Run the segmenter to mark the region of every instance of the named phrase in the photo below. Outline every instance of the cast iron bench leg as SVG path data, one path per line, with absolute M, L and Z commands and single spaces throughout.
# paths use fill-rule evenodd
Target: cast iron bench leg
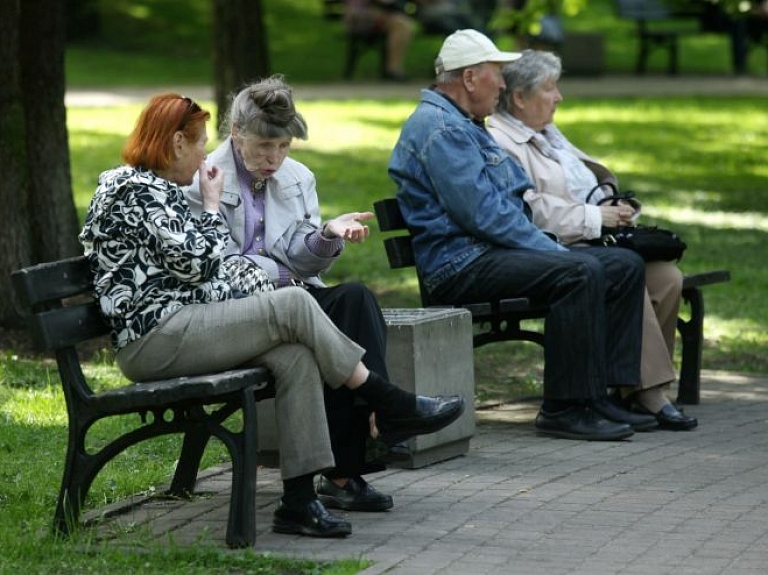
M 232 484 L 229 517 L 226 538 L 227 545 L 231 548 L 249 547 L 254 545 L 256 540 L 256 499 L 258 435 L 257 414 L 255 395 L 255 388 L 248 388 L 242 391 L 242 408 L 243 424 L 241 433 L 229 435 L 234 444 L 230 450 L 232 461 Z
M 690 319 L 686 321 L 678 318 L 678 328 L 683 342 L 681 366 L 677 402 L 685 404 L 698 404 L 700 400 L 700 371 L 702 355 L 704 307 L 702 292 L 699 288 L 690 288 L 683 291 L 683 299 L 690 305 Z

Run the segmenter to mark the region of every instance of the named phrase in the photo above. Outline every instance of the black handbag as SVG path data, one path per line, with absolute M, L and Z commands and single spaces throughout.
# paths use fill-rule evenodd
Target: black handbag
M 636 251 L 646 262 L 657 261 L 666 261 L 681 260 L 687 245 L 677 234 L 671 231 L 653 226 L 641 226 L 618 228 L 603 228 L 601 238 L 589 241 L 594 245 L 602 245 L 608 247 L 619 247 Z
M 601 237 L 588 242 L 593 245 L 600 245 L 608 247 L 619 247 L 635 251 L 647 262 L 681 260 L 687 245 L 675 232 L 653 226 L 638 225 L 625 227 L 613 228 L 603 227 L 601 231 Z M 603 185 L 608 185 L 613 188 L 615 194 L 606 197 L 597 202 L 597 206 L 609 203 L 615 206 L 621 201 L 633 204 L 635 196 L 633 192 L 617 193 L 614 184 L 606 183 L 595 186 L 588 196 L 587 202 L 596 189 Z

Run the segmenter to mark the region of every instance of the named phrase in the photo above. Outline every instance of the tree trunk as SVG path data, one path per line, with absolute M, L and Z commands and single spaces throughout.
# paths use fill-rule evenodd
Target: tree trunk
M 71 256 L 81 251 L 77 240 L 78 222 L 72 194 L 68 137 L 66 122 L 64 65 L 65 41 L 65 22 L 63 4 L 59 2 L 52 4 L 46 0 L 24 0 L 21 17 L 21 44 L 22 64 L 21 77 L 27 133 L 26 138 L 29 173 L 29 202 L 33 237 L 35 241 L 34 254 L 37 261 L 49 261 Z
M 220 124 L 227 107 L 230 96 L 248 83 L 270 75 L 270 67 L 266 29 L 264 20 L 261 0 L 213 0 L 214 67 L 215 97 L 218 112 L 217 126 Z
M 0 164 L 3 168 L 3 175 L 0 179 L 0 205 L 3 211 L 3 224 L 0 228 L 0 293 L 7 295 L 0 298 L 0 317 L 6 322 L 18 318 L 14 312 L 15 304 L 9 273 L 23 264 L 31 261 L 31 235 L 27 225 L 28 215 L 25 194 L 28 184 L 26 165 L 25 127 L 23 101 L 20 85 L 20 70 L 18 55 L 20 0 L 0 1 L 0 62 L 4 62 L 0 69 Z
M 80 252 L 76 236 L 78 225 L 72 194 L 64 96 L 64 42 L 65 32 L 64 3 L 44 0 L 6 0 L 0 3 L 0 59 L 4 64 L 0 68 L 0 163 L 3 167 L 3 176 L 0 180 L 0 200 L 5 218 L 0 230 L 0 294 L 0 324 L 15 325 L 19 323 L 18 306 L 10 284 L 10 273 L 19 268 L 34 263 L 68 257 Z

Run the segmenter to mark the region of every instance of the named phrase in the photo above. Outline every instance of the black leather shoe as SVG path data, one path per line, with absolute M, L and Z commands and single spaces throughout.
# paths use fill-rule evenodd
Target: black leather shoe
M 538 413 L 535 422 L 535 427 L 540 433 L 560 438 L 588 440 L 594 441 L 617 440 L 628 438 L 634 434 L 633 429 L 627 424 L 614 422 L 603 418 L 590 408 L 583 406 L 575 406 L 558 412 L 546 412 L 542 410 Z
M 437 432 L 459 418 L 465 408 L 464 398 L 459 396 L 443 397 L 439 396 L 433 397 L 417 396 L 414 412 L 411 416 L 399 418 L 377 418 L 377 425 L 385 441 L 391 446 L 413 436 Z
M 594 401 L 591 408 L 604 418 L 614 422 L 627 424 L 631 426 L 634 431 L 645 431 L 656 428 L 659 424 L 655 416 L 648 414 L 632 413 L 608 397 L 604 397 Z
M 388 510 L 393 507 L 393 501 L 391 496 L 381 493 L 376 490 L 361 477 L 350 477 L 344 487 L 339 487 L 331 480 L 321 475 L 317 488 L 318 497 L 325 507 L 350 511 L 367 511 L 372 512 Z
M 686 415 L 680 411 L 671 403 L 666 405 L 658 412 L 654 415 L 661 429 L 676 431 L 682 431 L 694 429 L 698 424 L 697 419 Z
M 316 499 L 300 509 L 289 507 L 281 502 L 273 515 L 273 531 L 277 533 L 298 534 L 316 537 L 344 537 L 352 533 L 350 523 L 330 513 L 319 500 Z

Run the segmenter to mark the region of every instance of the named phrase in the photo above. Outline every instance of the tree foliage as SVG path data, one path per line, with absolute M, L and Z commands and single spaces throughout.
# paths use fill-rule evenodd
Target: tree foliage
M 515 0 L 509 4 L 505 2 L 498 8 L 491 24 L 492 28 L 499 31 L 514 31 L 520 35 L 538 36 L 541 32 L 541 26 L 542 18 L 549 15 L 561 15 L 574 16 L 587 7 L 588 0 Z

